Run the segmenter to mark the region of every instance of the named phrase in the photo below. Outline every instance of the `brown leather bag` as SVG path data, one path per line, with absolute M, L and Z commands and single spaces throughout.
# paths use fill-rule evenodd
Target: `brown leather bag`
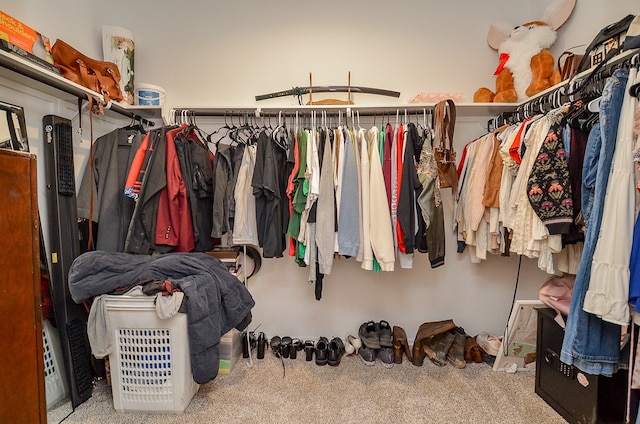
M 583 55 L 578 55 L 568 51 L 564 51 L 558 58 L 557 64 L 560 75 L 561 80 L 559 81 L 564 81 L 574 76 L 578 72 L 578 68 L 581 61 L 582 61 Z M 564 63 L 561 62 L 564 57 Z
M 116 64 L 92 59 L 84 55 L 63 41 L 58 39 L 52 48 L 52 52 L 54 63 L 60 70 L 63 77 L 85 87 L 102 95 L 107 103 L 109 100 L 120 101 L 123 97 L 120 88 L 120 73 Z
M 446 188 L 451 187 L 453 196 L 456 197 L 458 189 L 458 180 L 456 166 L 456 153 L 453 146 L 453 140 L 456 117 L 456 109 L 453 100 L 444 100 L 436 103 L 434 114 L 434 126 L 435 134 L 433 150 L 438 169 L 440 188 Z

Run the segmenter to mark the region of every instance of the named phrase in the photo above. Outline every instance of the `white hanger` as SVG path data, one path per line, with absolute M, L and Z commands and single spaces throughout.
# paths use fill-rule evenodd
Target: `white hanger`
M 600 111 L 600 104 L 602 97 L 599 97 L 593 100 L 588 103 L 587 108 L 590 112 L 596 113 Z

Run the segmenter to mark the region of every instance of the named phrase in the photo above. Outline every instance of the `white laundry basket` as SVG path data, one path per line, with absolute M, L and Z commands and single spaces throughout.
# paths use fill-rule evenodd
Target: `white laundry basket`
M 43 342 L 44 375 L 45 379 L 45 391 L 47 408 L 50 409 L 66 398 L 69 392 L 66 381 L 64 364 L 60 345 L 58 332 L 48 320 L 42 320 Z
M 126 296 L 107 296 L 105 302 L 111 333 L 113 350 L 109 357 L 114 408 L 119 411 L 171 412 L 183 413 L 200 386 L 192 378 L 187 330 L 187 315 L 180 313 L 169 319 L 163 320 L 157 316 L 154 304 L 154 297 L 144 296 Z

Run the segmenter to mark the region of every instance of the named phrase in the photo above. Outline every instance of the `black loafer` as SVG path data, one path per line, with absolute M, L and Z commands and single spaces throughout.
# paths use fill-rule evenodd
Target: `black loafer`
M 326 365 L 328 361 L 328 353 L 329 349 L 328 348 L 329 342 L 327 338 L 323 336 L 319 338 L 317 342 L 316 341 L 315 354 L 316 358 L 315 361 L 317 365 L 322 366 Z
M 329 344 L 328 361 L 329 366 L 335 366 L 339 365 L 342 357 L 345 351 L 344 343 L 341 338 L 333 338 Z

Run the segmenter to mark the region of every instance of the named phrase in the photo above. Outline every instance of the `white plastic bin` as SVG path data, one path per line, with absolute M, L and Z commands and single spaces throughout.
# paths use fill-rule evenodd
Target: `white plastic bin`
M 187 330 L 187 315 L 180 313 L 167 320 L 160 319 L 156 314 L 153 297 L 143 296 L 107 296 L 105 303 L 111 332 L 113 351 L 109 356 L 114 406 L 117 411 L 138 411 L 183 413 L 200 386 L 192 378 Z
M 43 341 L 43 355 L 44 363 L 45 391 L 47 408 L 50 409 L 68 396 L 68 389 L 66 381 L 64 363 L 62 360 L 62 354 L 60 345 L 58 332 L 48 320 L 42 321 Z

